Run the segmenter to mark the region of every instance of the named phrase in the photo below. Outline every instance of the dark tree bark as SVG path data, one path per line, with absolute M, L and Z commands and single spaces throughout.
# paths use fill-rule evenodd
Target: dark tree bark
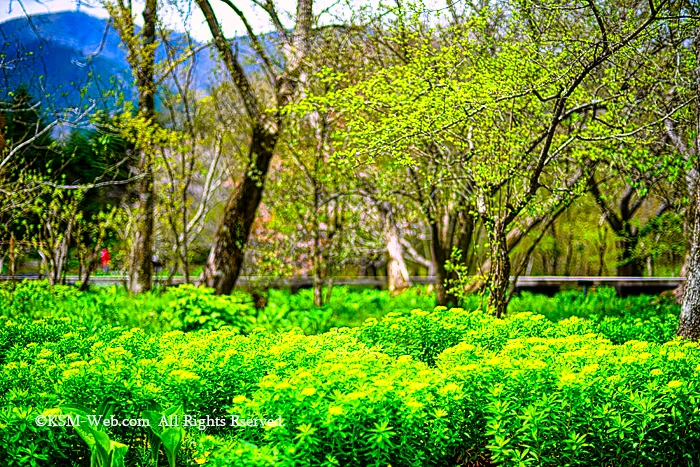
M 474 227 L 474 218 L 465 207 L 453 213 L 447 214 L 441 223 L 436 220 L 431 220 L 430 224 L 431 234 L 431 246 L 433 258 L 435 263 L 436 281 L 436 301 L 439 306 L 457 306 L 460 301 L 457 295 L 449 289 L 456 283 L 458 276 L 456 272 L 447 270 L 446 264 L 451 258 L 454 247 L 460 250 L 465 261 L 469 253 Z
M 636 257 L 635 250 L 639 242 L 639 230 L 631 224 L 634 216 L 645 200 L 646 196 L 639 197 L 633 202 L 634 189 L 628 185 L 619 201 L 619 213 L 611 209 L 602 194 L 594 176 L 590 176 L 589 189 L 610 227 L 618 238 L 618 256 L 617 275 L 621 277 L 634 277 L 643 276 L 643 263 Z
M 437 305 L 450 307 L 458 305 L 458 297 L 453 293 L 449 292 L 448 283 L 454 277 L 446 269 L 445 264 L 449 257 L 442 246 L 439 239 L 439 235 L 435 224 L 431 224 L 431 231 L 433 235 L 432 247 L 432 251 L 436 267 L 436 299 Z
M 636 255 L 635 250 L 639 242 L 639 237 L 635 235 L 630 237 L 625 237 L 618 240 L 618 247 L 620 251 L 617 269 L 617 275 L 621 277 L 639 277 L 643 276 L 643 266 L 639 259 Z
M 98 264 L 97 255 L 92 255 L 88 260 L 86 265 L 81 265 L 82 270 L 80 271 L 79 278 L 80 284 L 79 291 L 89 291 L 89 283 L 92 272 Z
M 256 127 L 253 131 L 253 140 L 250 148 L 251 168 L 247 173 L 240 187 L 231 193 L 228 200 L 216 235 L 215 240 L 203 272 L 203 279 L 206 286 L 215 288 L 217 294 L 230 294 L 239 276 L 245 254 L 245 248 L 255 217 L 256 212 L 262 198 L 264 187 L 264 182 L 278 137 L 277 133 L 268 132 L 265 128 Z

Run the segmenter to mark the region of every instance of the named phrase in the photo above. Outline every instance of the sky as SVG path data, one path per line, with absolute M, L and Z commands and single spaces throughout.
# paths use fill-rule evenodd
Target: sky
M 0 0 L 0 22 L 30 14 L 39 14 L 80 9 L 82 11 L 101 18 L 107 18 L 108 14 L 101 4 L 100 0 Z M 200 41 L 210 41 L 211 36 L 202 15 L 192 0 L 191 14 L 188 20 L 183 21 L 183 15 L 175 14 L 172 7 L 165 7 L 169 10 L 164 16 L 164 20 L 167 26 L 176 30 L 188 29 L 194 38 Z M 328 8 L 329 12 L 323 15 L 321 21 L 327 23 L 333 22 L 338 17 L 347 17 L 352 9 L 358 8 L 362 4 L 368 4 L 367 0 L 317 0 L 314 6 L 315 14 Z M 225 34 L 230 37 L 244 34 L 245 30 L 242 23 L 234 13 L 220 1 L 212 0 L 211 4 L 222 24 Z M 258 7 L 254 7 L 253 2 L 248 0 L 234 2 L 243 11 L 256 32 L 266 32 L 271 31 L 272 27 L 265 12 Z M 291 27 L 293 15 L 296 4 L 296 0 L 275 0 L 282 22 Z M 133 0 L 135 5 L 144 5 L 141 0 Z M 165 6 L 175 2 L 169 1 L 164 1 Z M 374 4 L 377 0 L 368 0 Z

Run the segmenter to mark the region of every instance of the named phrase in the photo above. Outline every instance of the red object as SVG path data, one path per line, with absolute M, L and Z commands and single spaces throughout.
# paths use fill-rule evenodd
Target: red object
M 103 267 L 109 264 L 111 257 L 109 252 L 105 247 L 101 252 L 100 256 L 101 260 L 101 263 Z

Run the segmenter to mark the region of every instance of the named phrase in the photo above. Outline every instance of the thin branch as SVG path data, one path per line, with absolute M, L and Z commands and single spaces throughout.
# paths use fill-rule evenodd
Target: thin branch
M 248 115 L 253 121 L 258 122 L 265 120 L 263 112 L 251 84 L 246 76 L 243 68 L 232 50 L 230 42 L 224 36 L 220 25 L 218 22 L 209 0 L 196 0 L 205 17 L 216 46 L 233 80 L 235 86 L 241 95 L 245 109 Z
M 190 232 L 196 224 L 198 224 L 205 212 L 213 193 L 220 184 L 220 181 L 214 182 L 214 175 L 222 153 L 223 139 L 221 136 L 219 139 L 219 147 L 217 151 L 215 151 L 215 155 L 210 164 L 204 186 L 201 200 L 198 209 L 186 227 L 186 232 Z
M 622 220 L 620 218 L 607 204 L 599 189 L 599 184 L 596 182 L 594 174 L 590 176 L 589 183 L 589 190 L 608 221 L 611 227 L 617 233 L 621 232 L 623 228 Z
M 605 25 L 603 20 L 595 4 L 595 0 L 587 0 L 587 2 L 593 12 L 597 23 L 601 33 L 603 44 L 603 52 L 607 52 L 609 45 L 608 37 Z
M 276 11 L 275 6 L 273 0 L 265 0 L 265 3 L 259 0 L 253 0 L 253 4 L 254 3 L 262 8 L 267 13 L 276 29 L 277 33 L 281 36 L 284 41 L 289 42 L 289 38 L 286 30 L 282 24 Z
M 24 141 L 11 149 L 10 150 L 7 155 L 0 163 L 0 170 L 11 161 L 17 154 L 21 150 L 30 145 L 49 132 L 60 123 L 65 123 L 67 122 L 61 119 L 56 119 L 47 125 L 42 129 L 38 130 L 32 137 Z M 80 121 L 95 108 L 96 105 L 93 101 L 92 105 L 87 108 L 68 124 L 75 125 Z
M 53 188 L 68 190 L 87 190 L 100 187 L 107 186 L 114 186 L 128 184 L 141 179 L 147 176 L 147 174 L 142 174 L 135 176 L 128 179 L 102 182 L 88 184 L 82 185 L 63 185 L 48 181 L 44 181 L 34 182 L 39 185 L 49 186 Z
M 177 66 L 183 63 L 190 58 L 202 50 L 208 48 L 210 44 L 203 44 L 190 50 L 176 59 L 171 61 L 167 67 L 161 71 L 161 77 L 155 81 L 155 85 L 158 86 L 174 71 Z
M 225 4 L 235 12 L 235 13 L 243 23 L 252 44 L 253 48 L 263 63 L 263 67 L 271 82 L 274 83 L 274 77 L 275 75 L 272 63 L 262 44 L 254 32 L 252 27 L 243 12 L 230 0 L 220 0 Z

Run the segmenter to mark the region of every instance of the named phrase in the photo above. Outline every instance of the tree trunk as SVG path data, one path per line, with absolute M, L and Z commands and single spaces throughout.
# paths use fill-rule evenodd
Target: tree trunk
M 544 214 L 543 216 L 531 217 L 527 219 L 522 227 L 513 227 L 505 234 L 506 246 L 508 253 L 517 247 L 524 238 L 547 219 L 550 223 L 555 221 L 564 211 L 563 209 L 555 209 L 548 219 Z M 482 278 L 471 282 L 466 289 L 466 293 L 475 293 L 480 290 L 482 290 L 489 285 Z M 492 267 L 492 259 L 490 254 L 479 267 L 477 272 L 483 275 L 488 275 Z M 535 237 L 535 243 L 532 247 L 536 246 L 542 240 L 542 235 Z M 543 255 L 542 260 L 543 271 L 547 266 L 547 261 Z M 485 225 L 490 222 L 488 218 L 481 218 Z M 491 234 L 489 234 L 487 228 L 487 234 L 491 239 Z
M 232 291 L 239 276 L 243 264 L 245 249 L 258 206 L 262 198 L 265 180 L 278 136 L 278 132 L 270 132 L 261 125 L 255 125 L 250 150 L 251 166 L 247 172 L 241 185 L 233 191 L 226 204 L 219 227 L 216 234 L 213 245 L 202 275 L 202 281 L 206 286 L 214 288 L 216 294 L 228 294 Z
M 692 340 L 700 340 L 700 188 L 698 184 L 700 180 L 694 179 L 692 184 L 693 203 L 692 210 L 692 229 L 690 239 L 690 250 L 685 263 L 686 281 L 683 288 L 683 295 L 677 335 Z M 694 166 L 696 177 L 700 168 L 700 26 L 695 31 L 694 45 L 696 57 L 695 82 L 696 93 L 695 108 L 695 141 Z
M 163 282 L 164 286 L 172 286 L 173 284 L 173 280 L 174 276 L 177 271 L 177 261 L 173 259 L 173 263 L 172 265 L 169 269 L 168 274 L 166 278 Z
M 314 274 L 313 278 L 314 296 L 314 304 L 317 308 L 323 306 L 323 287 L 324 283 L 320 271 L 320 266 L 318 263 L 318 259 L 314 259 Z
M 133 294 L 138 294 L 152 289 L 152 265 L 154 210 L 154 182 L 153 175 L 150 169 L 150 155 L 142 151 L 138 172 L 146 174 L 139 182 L 139 198 L 135 226 L 135 230 L 131 245 L 128 284 L 129 291 Z
M 400 241 L 399 233 L 396 224 L 391 207 L 387 204 L 382 211 L 384 219 L 385 229 L 385 238 L 387 253 L 387 267 L 388 289 L 392 295 L 396 295 L 411 287 L 408 270 L 404 257 L 404 251 Z
M 65 274 L 67 267 L 69 252 L 69 248 L 72 230 L 72 223 L 69 223 L 67 230 L 59 245 L 58 251 L 54 253 L 56 258 L 55 270 L 54 272 L 56 284 L 57 283 L 65 284 Z
M 317 308 L 323 306 L 323 279 L 322 275 L 323 253 L 321 247 L 320 203 L 321 201 L 321 189 L 318 181 L 316 177 L 311 177 L 311 182 L 314 188 L 313 211 L 313 233 L 314 237 L 313 248 L 313 277 L 314 299 L 314 304 Z M 318 138 L 320 142 L 323 138 Z
M 457 306 L 458 302 L 458 299 L 454 293 L 450 291 L 448 286 L 446 285 L 451 278 L 451 274 L 445 269 L 444 263 L 436 262 L 436 299 L 437 305 L 449 307 Z
M 410 287 L 409 273 L 403 255 L 403 249 L 399 238 L 397 229 L 393 221 L 385 234 L 387 246 L 388 260 L 387 264 L 388 286 L 390 293 L 393 295 L 399 294 Z
M 155 143 L 148 136 L 140 144 L 138 172 L 142 177 L 138 184 L 138 201 L 134 235 L 131 244 L 128 285 L 129 291 L 133 294 L 138 294 L 152 289 L 152 266 L 155 198 L 153 164 L 151 153 L 151 145 Z M 130 52 L 127 57 L 135 75 L 138 92 L 139 113 L 146 125 L 153 125 L 155 113 L 155 53 L 149 49 L 155 45 L 158 1 L 154 0 L 147 0 L 143 12 L 144 24 L 141 30 L 142 42 L 139 46 L 142 53 Z M 135 39 L 127 33 L 128 28 L 120 33 L 126 45 Z
M 603 228 L 603 234 L 601 235 L 599 230 L 598 235 L 599 244 L 597 254 L 598 252 L 598 263 L 599 261 L 598 267 L 597 276 L 602 276 L 605 270 L 605 256 L 607 248 L 607 228 Z
M 189 260 L 189 249 L 188 245 L 189 239 L 185 233 L 183 245 L 182 265 L 185 284 L 190 284 L 191 282 L 190 274 L 189 269 L 190 265 Z
M 38 271 L 39 280 L 43 280 L 45 277 L 47 269 L 47 259 L 44 253 L 40 250 L 38 250 L 38 253 L 41 259 L 41 261 L 39 267 L 39 273 Z M 51 280 L 49 277 L 49 282 L 51 282 Z
M 635 255 L 635 251 L 638 241 L 638 237 L 634 236 L 630 236 L 619 239 L 618 243 L 620 251 L 619 256 L 619 260 L 617 268 L 617 275 L 621 277 L 640 277 L 644 275 L 642 266 Z
M 305 59 L 311 49 L 314 18 L 313 11 L 313 0 L 297 0 L 296 19 L 291 40 L 287 37 L 284 52 L 284 70 L 274 77 L 274 93 L 276 107 L 261 103 L 261 98 L 267 99 L 266 92 L 256 93 L 257 83 L 253 85 L 233 49 L 237 50 L 232 42 L 225 38 L 220 22 L 208 0 L 195 0 L 204 16 L 223 62 L 230 75 L 232 83 L 239 93 L 246 112 L 252 123 L 252 134 L 250 150 L 250 166 L 241 185 L 231 193 L 223 214 L 222 220 L 214 240 L 214 244 L 202 274 L 202 280 L 207 286 L 214 287 L 217 294 L 226 294 L 231 292 L 240 273 L 244 258 L 244 251 L 257 209 L 262 197 L 265 179 L 282 124 L 281 108 L 290 103 L 301 80 L 302 72 L 306 65 Z M 269 73 L 273 75 L 272 64 L 275 60 L 270 60 L 255 34 L 249 28 L 248 35 Z M 275 24 L 282 39 L 287 35 L 278 20 Z M 270 1 L 268 13 L 277 18 L 274 2 Z M 268 113 L 274 109 L 274 118 Z M 238 11 L 239 16 L 243 19 L 245 15 Z M 230 4 L 234 10 L 238 9 Z
M 489 290 L 488 309 L 498 318 L 502 317 L 505 313 L 508 301 L 507 296 L 509 288 L 511 266 L 506 236 L 503 228 L 497 226 L 489 235 L 491 244 L 491 284 Z
M 449 252 L 445 251 L 440 238 L 438 225 L 435 221 L 430 224 L 432 240 L 431 244 L 433 257 L 435 261 L 436 271 L 436 297 L 437 305 L 446 307 L 457 306 L 458 302 L 458 297 L 453 293 L 449 291 L 448 280 L 455 278 L 446 269 L 445 264 L 449 257 Z
M 331 298 L 334 285 L 334 280 L 331 276 L 331 278 L 329 278 L 327 282 L 326 293 L 326 298 L 325 296 L 326 303 L 330 303 Z
M 17 270 L 16 272 L 17 258 L 15 248 L 15 238 L 13 234 L 10 239 L 10 242 L 8 254 L 10 263 L 9 267 L 8 274 L 12 277 L 16 276 Z
M 700 208 L 700 190 L 696 189 L 695 198 L 696 208 L 693 217 L 693 227 L 690 245 L 690 252 L 687 258 L 686 265 L 686 279 L 677 335 L 697 341 L 700 337 Z
M 571 276 L 571 264 L 572 264 L 574 248 L 573 243 L 573 234 L 570 234 L 568 237 L 565 262 L 564 269 L 564 276 Z M 529 272 L 526 274 L 529 275 Z
M 92 272 L 98 263 L 97 256 L 96 254 L 91 254 L 87 264 L 83 266 L 83 274 L 81 274 L 79 279 L 81 283 L 79 290 L 82 291 L 87 291 L 89 288 L 89 283 Z

